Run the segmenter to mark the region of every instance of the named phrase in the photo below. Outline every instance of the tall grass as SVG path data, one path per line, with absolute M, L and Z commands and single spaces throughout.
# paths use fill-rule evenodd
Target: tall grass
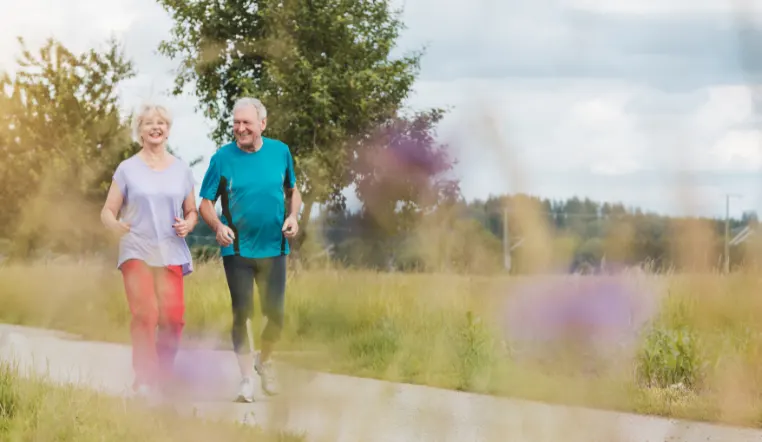
M 268 434 L 259 428 L 231 422 L 220 422 L 180 416 L 170 411 L 144 408 L 138 401 L 118 399 L 75 387 L 54 385 L 39 377 L 27 378 L 19 377 L 13 366 L 0 362 L 0 441 L 39 441 L 86 442 L 127 440 L 132 441 L 163 442 L 173 440 L 196 442 L 215 440 L 244 441 L 296 442 L 304 439 L 297 436 L 286 434 Z
M 502 332 L 505 304 L 522 278 L 418 274 L 398 274 L 327 269 L 302 272 L 288 282 L 286 328 L 280 350 L 311 350 L 307 352 L 284 353 L 280 357 L 293 363 L 319 370 L 505 396 L 755 426 L 762 425 L 762 330 L 761 282 L 753 276 L 740 273 L 729 276 L 714 274 L 629 277 L 658 287 L 655 293 L 644 292 L 643 296 L 657 296 L 660 312 L 646 327 L 632 358 L 614 361 L 617 369 L 590 371 L 560 350 L 555 358 L 541 363 L 516 358 Z M 28 265 L 0 267 L 0 321 L 69 330 L 91 338 L 128 342 L 129 316 L 118 271 L 93 264 Z M 217 339 L 221 348 L 229 348 L 230 302 L 220 264 L 202 264 L 186 281 L 186 336 Z

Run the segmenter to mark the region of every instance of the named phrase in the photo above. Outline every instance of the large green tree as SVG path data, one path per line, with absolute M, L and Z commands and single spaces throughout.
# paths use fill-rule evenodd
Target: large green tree
M 231 138 L 231 108 L 237 98 L 248 94 L 260 98 L 268 108 L 268 135 L 283 140 L 292 148 L 305 205 L 301 220 L 305 232 L 314 202 L 342 207 L 345 201 L 342 192 L 352 181 L 350 165 L 357 149 L 364 146 L 363 139 L 373 128 L 395 116 L 411 89 L 419 65 L 420 51 L 395 59 L 390 56 L 403 25 L 387 0 L 295 0 L 286 2 L 270 0 L 158 0 L 175 21 L 171 39 L 160 44 L 160 52 L 181 62 L 174 93 L 179 94 L 190 86 L 200 101 L 199 109 L 217 124 L 212 136 L 219 145 Z
M 102 202 L 112 173 L 118 162 L 136 148 L 130 137 L 129 126 L 119 112 L 117 86 L 135 75 L 132 63 L 126 59 L 119 44 L 111 39 L 101 50 L 95 48 L 76 55 L 54 39 L 49 40 L 37 51 L 31 51 L 20 38 L 21 54 L 18 60 L 18 70 L 12 75 L 3 72 L 0 83 L 0 149 L 3 159 L 0 171 L 0 201 L 3 207 L 0 223 L 0 236 L 13 236 L 18 250 L 28 252 L 36 246 L 73 251 L 91 248 L 97 242 L 93 222 L 97 222 L 97 208 Z

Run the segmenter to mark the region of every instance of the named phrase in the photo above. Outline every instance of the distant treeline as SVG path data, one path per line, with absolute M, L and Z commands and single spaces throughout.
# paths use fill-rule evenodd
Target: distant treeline
M 511 268 L 514 273 L 529 270 L 540 249 L 544 251 L 551 268 L 561 272 L 600 270 L 602 265 L 610 267 L 647 265 L 653 270 L 686 269 L 703 269 L 719 267 L 723 260 L 725 223 L 724 219 L 669 217 L 616 203 L 602 203 L 574 197 L 563 202 L 523 195 L 512 195 L 467 202 L 461 201 L 423 216 L 408 229 L 382 229 L 368 211 L 331 211 L 320 216 L 311 225 L 299 256 L 306 262 L 330 259 L 354 267 L 401 270 L 467 271 L 488 273 L 503 271 L 504 265 L 503 249 L 504 211 L 507 207 Z M 730 248 L 733 266 L 752 260 L 756 236 L 752 235 L 742 246 Z M 758 222 L 756 212 L 746 212 L 740 219 L 730 219 L 730 238 L 746 225 L 755 228 Z M 206 225 L 198 227 L 190 239 L 194 245 L 214 247 L 214 235 Z

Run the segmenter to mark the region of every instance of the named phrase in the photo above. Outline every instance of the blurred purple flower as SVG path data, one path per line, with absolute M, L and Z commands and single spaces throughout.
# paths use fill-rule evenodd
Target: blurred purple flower
M 590 356 L 609 358 L 634 356 L 640 333 L 656 312 L 655 298 L 652 293 L 638 288 L 622 276 L 574 276 L 530 281 L 509 296 L 503 327 L 507 343 L 521 356 L 527 354 L 544 358 L 553 357 L 558 348 L 571 345 Z
M 186 340 L 184 347 L 177 355 L 174 365 L 174 376 L 177 383 L 181 388 L 180 395 L 201 398 L 214 398 L 226 395 L 231 387 L 236 383 L 238 366 L 230 351 L 220 351 L 213 340 L 196 341 Z

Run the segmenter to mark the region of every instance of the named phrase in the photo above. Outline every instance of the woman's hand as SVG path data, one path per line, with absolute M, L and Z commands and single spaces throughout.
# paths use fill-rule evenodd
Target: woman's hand
M 192 229 L 192 227 L 189 222 L 184 219 L 175 216 L 176 223 L 172 225 L 176 232 L 179 237 L 184 238 L 189 234 Z

